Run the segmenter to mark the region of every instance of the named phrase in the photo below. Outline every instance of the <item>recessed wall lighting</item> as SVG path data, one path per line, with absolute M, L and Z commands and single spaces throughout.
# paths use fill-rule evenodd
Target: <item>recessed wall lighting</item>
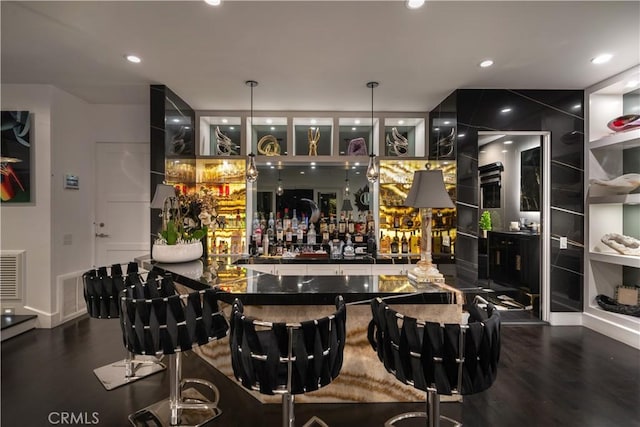
M 360 162 L 355 162 L 354 165 L 356 166 L 360 166 Z
M 314 119 L 311 119 L 310 122 L 311 124 L 315 124 L 318 122 Z
M 581 108 L 581 104 L 577 104 L 573 106 L 572 109 L 576 110 Z
M 305 174 L 305 172 L 304 171 L 300 171 L 300 174 Z
M 135 63 L 139 63 L 141 62 L 141 58 L 135 55 L 129 54 L 130 55 L 126 55 L 126 59 L 130 62 Z
M 504 141 L 503 144 L 508 145 L 513 143 L 513 141 L 511 140 L 506 140 L 508 141 Z
M 229 128 L 230 130 L 234 130 L 236 128 L 234 126 L 230 126 Z
M 398 123 L 400 125 L 404 124 L 404 120 L 399 120 Z
M 352 127 L 352 131 L 356 131 L 358 129 L 356 127 Z
M 639 82 L 634 80 L 627 82 L 626 87 L 629 88 L 633 88 L 637 86 L 638 86 Z
M 213 6 L 219 6 L 221 4 L 221 0 L 204 0 L 206 4 Z
M 352 166 L 351 169 L 356 169 L 356 166 Z
M 509 107 L 505 107 L 507 108 L 504 108 L 500 110 L 502 114 L 503 113 L 508 113 L 512 111 L 513 110 Z
M 271 130 L 275 130 L 276 129 L 275 126 L 271 126 L 270 129 Z
M 459 138 L 463 138 L 467 135 L 463 133 L 462 134 L 458 134 L 457 138 L 458 137 Z
M 272 164 L 272 162 L 266 162 L 267 167 L 268 166 L 271 166 Z
M 275 166 L 271 165 L 273 166 L 270 166 L 270 169 L 275 169 Z
M 425 0 L 407 0 L 405 3 L 406 7 L 409 9 L 417 9 L 423 6 L 425 2 Z
M 361 120 L 358 119 L 354 120 L 354 123 L 357 125 L 361 124 L 360 123 L 360 121 Z
M 316 169 L 316 166 L 311 166 L 311 169 Z
M 222 119 L 222 123 L 226 124 L 227 122 L 228 124 L 228 119 Z
M 448 121 L 444 121 L 445 126 L 446 125 L 448 125 L 452 122 Z
M 612 59 L 613 55 L 611 54 L 605 53 L 607 54 L 601 54 L 591 59 L 592 64 L 602 64 L 607 62 Z
M 272 124 L 273 120 L 271 119 L 266 119 L 266 123 L 268 124 Z
M 179 123 L 180 121 L 180 119 L 176 118 L 175 118 L 171 120 L 175 123 Z
M 486 59 L 479 63 L 479 66 L 482 68 L 486 68 L 492 66 L 494 63 L 494 61 L 490 59 Z
M 315 166 L 316 164 L 316 162 L 311 162 L 311 164 L 310 162 L 311 166 Z

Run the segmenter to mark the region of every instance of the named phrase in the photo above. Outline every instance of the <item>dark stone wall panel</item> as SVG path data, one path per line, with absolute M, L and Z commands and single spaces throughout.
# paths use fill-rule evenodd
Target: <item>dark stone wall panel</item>
M 556 312 L 578 312 L 583 311 L 583 276 L 567 270 L 551 267 L 551 281 L 553 285 L 551 300 L 551 311 Z

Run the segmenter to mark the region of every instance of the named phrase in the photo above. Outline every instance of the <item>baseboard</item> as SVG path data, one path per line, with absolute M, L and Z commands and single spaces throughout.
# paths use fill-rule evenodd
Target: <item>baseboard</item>
M 38 319 L 36 323 L 36 328 L 42 328 L 51 329 L 60 323 L 56 321 L 59 317 L 59 312 L 50 313 L 28 306 L 24 306 L 24 308 L 33 314 L 37 315 Z
M 549 324 L 553 326 L 583 326 L 583 312 L 550 312 L 549 315 Z
M 583 315 L 583 325 L 588 328 L 632 347 L 640 350 L 640 332 L 615 323 L 611 321 L 593 314 L 585 312 Z

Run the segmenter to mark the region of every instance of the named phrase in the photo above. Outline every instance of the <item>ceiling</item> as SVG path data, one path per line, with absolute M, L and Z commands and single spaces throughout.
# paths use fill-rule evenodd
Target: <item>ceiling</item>
M 371 107 L 371 92 L 365 84 L 373 79 L 381 83 L 374 93 L 375 111 L 429 111 L 456 88 L 567 89 L 583 89 L 640 62 L 640 2 L 581 1 L 485 2 L 428 1 L 420 10 L 408 10 L 402 1 L 225 1 L 216 7 L 195 1 L 143 1 L 1 2 L 1 83 L 52 84 L 91 103 L 148 104 L 149 84 L 165 84 L 197 110 L 249 110 L 249 88 L 243 83 L 250 78 L 260 82 L 254 90 L 254 109 L 292 111 L 368 111 Z M 601 65 L 590 64 L 590 59 L 603 52 L 614 54 L 612 61 Z M 123 59 L 130 52 L 142 57 L 141 64 L 132 64 Z M 484 69 L 477 65 L 486 57 L 495 60 L 495 66 Z

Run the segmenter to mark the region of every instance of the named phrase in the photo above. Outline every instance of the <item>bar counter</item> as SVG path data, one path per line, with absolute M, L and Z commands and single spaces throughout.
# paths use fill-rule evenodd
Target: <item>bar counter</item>
M 153 268 L 163 273 L 171 273 L 175 282 L 195 290 L 216 286 L 227 293 L 220 298 L 230 304 L 236 296 L 249 305 L 333 305 L 336 295 L 342 295 L 346 303 L 362 302 L 367 304 L 372 298 L 398 296 L 398 301 L 404 304 L 461 304 L 463 300 L 459 290 L 447 285 L 419 284 L 411 282 L 406 275 L 274 275 L 254 270 L 250 265 L 239 265 L 222 262 L 218 259 L 209 257 L 206 261 L 198 260 L 187 263 L 171 264 L 163 264 L 147 259 L 139 260 L 144 268 L 149 269 Z M 345 260 L 329 260 L 343 264 Z M 327 262 L 327 259 L 320 259 L 315 262 Z M 269 260 L 261 258 L 261 263 Z M 293 260 L 278 260 L 284 262 Z M 347 261 L 358 262 L 352 259 Z

